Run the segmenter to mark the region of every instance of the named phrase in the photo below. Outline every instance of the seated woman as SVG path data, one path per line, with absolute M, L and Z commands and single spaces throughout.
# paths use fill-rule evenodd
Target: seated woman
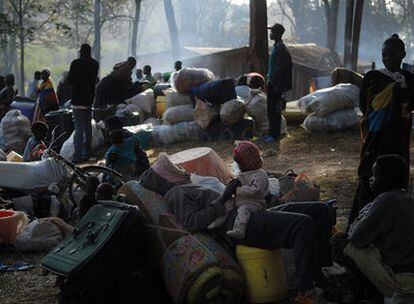
M 314 283 L 319 278 L 321 267 L 332 265 L 331 248 L 329 241 L 331 236 L 332 226 L 329 207 L 317 201 L 316 203 L 291 203 L 267 210 L 261 210 L 251 213 L 244 235 L 241 239 L 233 239 L 235 243 L 253 247 L 272 250 L 282 248 L 293 249 L 296 267 L 299 279 L 299 291 L 294 303 L 319 303 L 319 298 L 314 289 Z M 228 205 L 232 205 L 232 197 L 236 192 L 241 183 L 237 181 L 230 182 L 222 195 L 215 191 L 200 187 L 189 182 L 189 178 L 181 175 L 172 182 L 171 176 L 164 171 L 159 169 L 155 166 L 144 172 L 141 178 L 141 184 L 146 188 L 163 195 L 167 202 L 171 211 L 182 226 L 187 230 L 192 232 L 205 231 L 209 225 L 227 212 Z M 225 239 L 228 231 L 232 230 L 238 210 L 233 209 L 223 224 L 213 231 Z

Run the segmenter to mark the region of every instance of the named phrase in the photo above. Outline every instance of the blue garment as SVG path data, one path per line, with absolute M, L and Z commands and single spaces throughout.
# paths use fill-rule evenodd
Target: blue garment
M 120 146 L 116 146 L 112 144 L 108 150 L 105 155 L 105 160 L 113 169 L 118 170 L 133 164 L 137 161 L 136 148 L 139 143 L 137 138 L 133 135 L 123 139 L 125 140 L 123 142 Z
M 35 147 L 41 143 L 41 142 L 34 137 L 31 137 L 28 141 L 25 148 L 23 156 L 23 161 L 28 163 L 30 155 L 32 151 Z
M 74 135 L 74 153 L 73 162 L 79 162 L 88 158 L 91 156 L 92 127 L 91 123 L 92 115 L 91 109 L 73 109 L 74 127 L 75 128 Z

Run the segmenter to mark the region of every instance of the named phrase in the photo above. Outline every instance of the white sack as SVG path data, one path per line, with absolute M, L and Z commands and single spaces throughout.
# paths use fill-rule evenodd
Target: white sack
M 338 84 L 336 86 L 324 89 L 318 90 L 312 93 L 301 98 L 298 102 L 298 106 L 300 110 L 304 113 L 315 113 L 317 116 L 324 117 L 331 113 L 342 110 L 348 109 L 352 109 L 359 106 L 359 88 L 352 84 Z
M 167 109 L 173 107 L 181 105 L 192 105 L 192 101 L 190 95 L 186 94 L 182 94 L 175 91 L 171 88 L 169 89 L 164 91 L 164 92 L 166 96 L 166 107 Z
M 221 105 L 220 114 L 220 118 L 222 123 L 228 125 L 233 124 L 243 119 L 245 113 L 244 104 L 242 100 L 240 99 L 236 99 L 228 101 Z
M 360 119 L 361 112 L 357 109 L 348 109 L 329 114 L 325 117 L 320 117 L 313 113 L 306 117 L 306 118 L 301 126 L 310 132 L 334 132 L 357 127 L 359 123 Z
M 154 94 L 152 89 L 147 89 L 147 90 L 143 92 L 138 94 L 131 98 L 124 101 L 128 104 L 131 104 L 149 114 L 152 113 L 155 108 L 155 103 Z
M 200 139 L 202 133 L 202 129 L 200 127 L 196 122 L 192 121 L 193 122 L 182 122 L 172 125 L 168 125 L 154 126 L 153 133 L 154 144 L 157 146 L 161 146 L 180 142 L 189 141 L 196 141 Z
M 180 93 L 183 93 L 189 91 L 193 88 L 203 83 L 211 81 L 214 79 L 214 74 L 210 70 L 202 68 L 183 68 L 178 72 L 171 75 L 172 80 L 171 85 L 173 89 Z
M 255 123 L 255 131 L 257 135 L 263 135 L 267 133 L 269 128 L 269 124 L 267 112 L 267 98 L 265 93 L 261 92 L 250 96 L 245 100 L 245 109 L 248 115 L 254 119 Z
M 68 173 L 64 167 L 56 161 L 50 158 L 44 160 L 32 162 L 0 162 L 0 188 L 9 188 L 23 190 L 32 190 L 36 188 L 46 188 L 51 184 L 60 182 L 64 180 Z
M 166 124 L 175 124 L 179 122 L 188 121 L 192 121 L 194 120 L 193 113 L 194 110 L 192 105 L 178 105 L 180 106 L 176 106 L 168 108 L 167 109 L 164 113 L 162 119 Z

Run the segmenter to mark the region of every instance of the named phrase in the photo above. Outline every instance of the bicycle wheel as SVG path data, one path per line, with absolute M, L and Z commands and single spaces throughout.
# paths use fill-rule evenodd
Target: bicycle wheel
M 74 205 L 74 206 L 78 206 L 81 198 L 86 191 L 85 186 L 86 178 L 90 176 L 95 176 L 102 182 L 105 177 L 110 179 L 116 190 L 124 184 L 121 174 L 106 167 L 95 165 L 87 165 L 80 168 L 84 171 L 84 175 L 73 175 L 69 184 L 69 190 L 68 188 L 69 198 Z

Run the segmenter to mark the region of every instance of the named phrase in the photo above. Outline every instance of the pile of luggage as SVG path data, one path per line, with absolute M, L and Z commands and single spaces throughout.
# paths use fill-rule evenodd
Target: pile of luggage
M 358 127 L 361 115 L 359 108 L 359 88 L 352 84 L 338 84 L 338 85 L 324 89 L 318 90 L 301 98 L 298 102 L 299 109 L 304 113 L 309 114 L 306 118 L 302 125 L 308 132 L 335 132 Z

